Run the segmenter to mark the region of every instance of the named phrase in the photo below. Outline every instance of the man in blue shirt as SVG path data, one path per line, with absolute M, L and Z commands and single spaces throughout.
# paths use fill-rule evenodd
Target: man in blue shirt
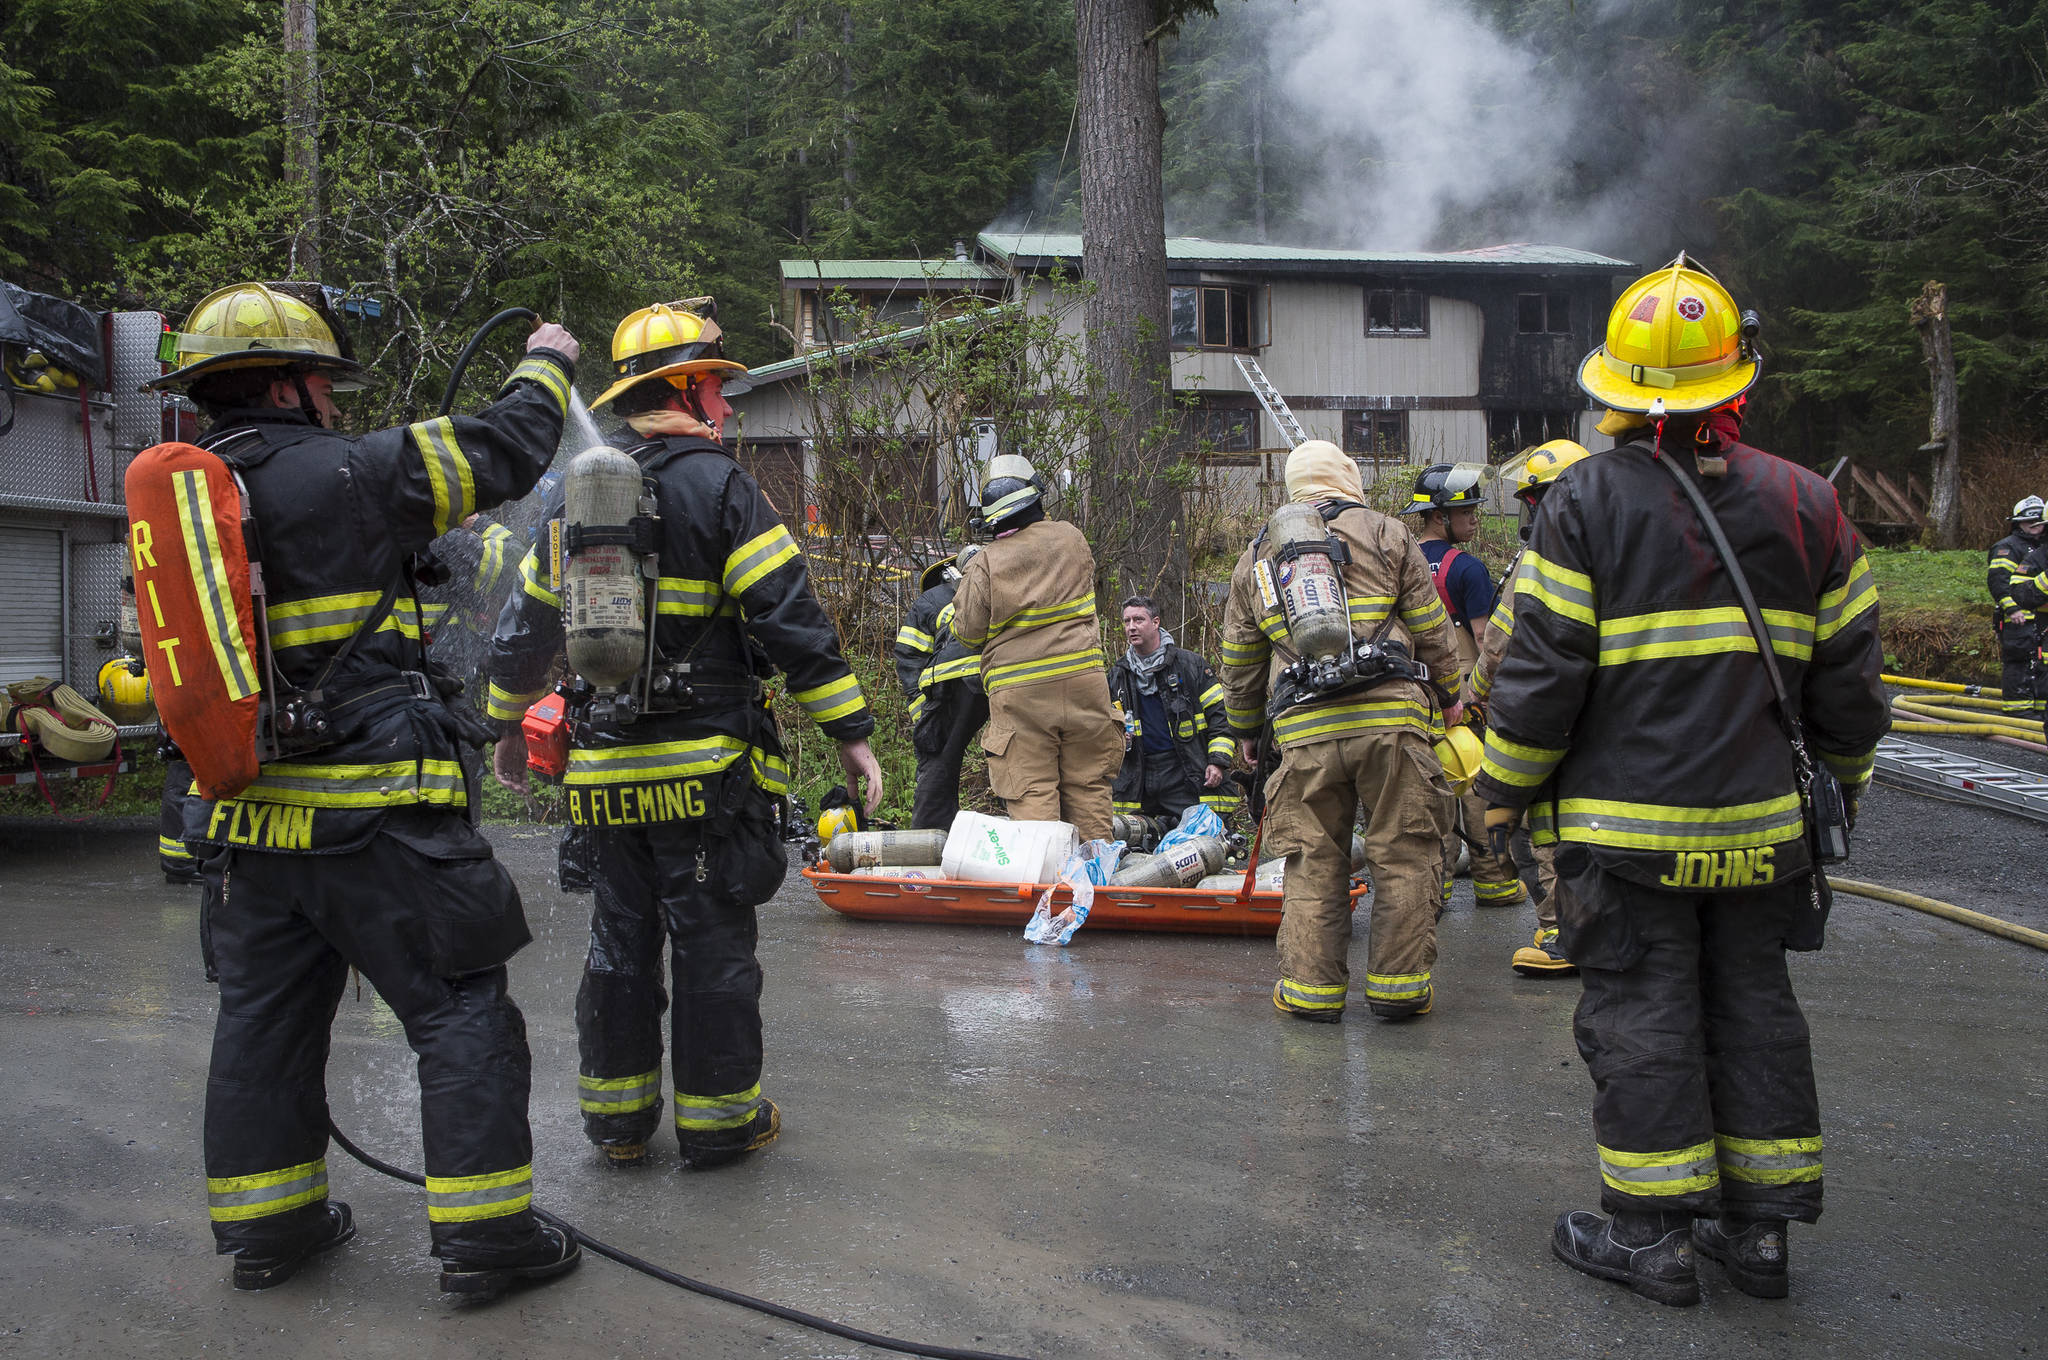
M 1495 586 L 1481 558 L 1459 546 L 1476 538 L 1484 468 L 1468 464 L 1435 464 L 1422 471 L 1404 514 L 1418 516 L 1419 544 L 1443 604 L 1451 616 L 1461 662 L 1460 684 L 1476 662 L 1496 597 Z M 1496 856 L 1484 848 L 1484 805 L 1469 793 L 1461 798 L 1459 814 L 1445 840 L 1442 897 L 1448 903 L 1461 843 L 1472 844 L 1471 875 L 1477 906 L 1510 907 L 1525 901 L 1526 893 L 1513 860 Z

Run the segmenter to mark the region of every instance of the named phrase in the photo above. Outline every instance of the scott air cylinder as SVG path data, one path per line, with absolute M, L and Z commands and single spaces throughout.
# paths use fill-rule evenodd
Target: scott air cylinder
M 1267 523 L 1267 538 L 1273 546 L 1273 556 L 1261 566 L 1260 592 L 1272 590 L 1282 611 L 1291 647 L 1301 658 L 1332 659 L 1348 651 L 1352 638 L 1347 600 L 1339 569 L 1331 554 L 1328 526 L 1316 506 L 1290 501 L 1276 510 Z
M 598 689 L 619 689 L 631 681 L 643 663 L 646 642 L 645 589 L 639 558 L 624 542 L 568 545 L 579 528 L 585 535 L 610 530 L 622 538 L 639 509 L 643 474 L 635 460 L 607 446 L 595 446 L 578 455 L 567 473 L 562 598 L 567 658 L 574 671 Z

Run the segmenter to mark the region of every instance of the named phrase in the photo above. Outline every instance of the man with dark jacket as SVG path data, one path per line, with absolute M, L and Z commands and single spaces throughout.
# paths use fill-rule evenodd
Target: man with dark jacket
M 591 941 L 577 1004 L 580 1103 L 586 1134 L 616 1166 L 642 1163 L 662 1113 L 662 945 L 670 945 L 674 1125 L 685 1170 L 723 1166 L 770 1144 L 780 1131 L 779 1108 L 762 1094 L 762 1038 L 756 907 L 773 896 L 788 868 L 770 800 L 786 795 L 790 772 L 762 683 L 773 667 L 785 675 L 790 695 L 836 744 L 849 790 L 866 780 L 868 812 L 880 805 L 881 776 L 867 739 L 875 720 L 807 577 L 805 559 L 758 486 L 717 439 L 727 415 L 722 382 L 747 370 L 724 356 L 716 321 L 680 303 L 646 307 L 620 323 L 611 345 L 616 382 L 591 405 L 615 407 L 632 429 L 623 443 L 656 503 L 658 571 L 644 617 L 654 627 L 654 670 L 633 682 L 645 706 L 627 721 L 585 699 L 564 778 L 570 821 L 592 829 L 596 862 Z M 526 781 L 521 716 L 540 695 L 565 643 L 562 569 L 538 550 L 528 552 L 494 638 L 488 712 L 503 725 L 495 765 L 500 782 L 523 791 Z
M 971 544 L 926 568 L 920 579 L 921 591 L 895 638 L 894 659 L 899 683 L 910 703 L 913 743 L 918 761 L 911 826 L 915 829 L 949 830 L 958 812 L 961 769 L 966 750 L 989 718 L 988 702 L 980 687 L 980 659 L 952 633 L 953 602 L 963 567 L 981 548 Z
M 546 469 L 561 432 L 578 345 L 561 326 L 539 325 L 499 397 L 478 417 L 442 417 L 352 438 L 334 432 L 333 390 L 362 385 L 367 373 L 350 359 L 317 291 L 246 283 L 203 299 L 175 340 L 180 366 L 155 385 L 189 389 L 213 423 L 202 444 L 238 471 L 260 539 L 269 638 L 279 683 L 267 696 L 275 710 L 296 696 L 325 714 L 331 734 L 289 747 L 231 800 L 191 800 L 184 840 L 208 847 L 208 865 L 227 879 L 209 922 L 221 996 L 206 1099 L 205 1162 L 216 1249 L 233 1257 L 236 1288 L 266 1289 L 355 1232 L 348 1207 L 327 1197 L 325 1069 L 331 1023 L 351 965 L 369 979 L 400 1021 L 419 1060 L 428 1217 L 443 1290 L 481 1295 L 567 1272 L 580 1259 L 574 1238 L 533 1218 L 528 1054 L 522 1016 L 507 994 L 507 959 L 530 939 L 517 889 L 470 821 L 457 748 L 473 719 L 444 700 L 428 671 L 406 559 L 470 514 L 524 494 Z M 251 642 L 224 633 L 238 668 L 257 669 Z
M 2002 709 L 2007 714 L 2039 722 L 2048 714 L 2048 695 L 2044 689 L 2040 655 L 2043 640 L 2038 605 L 2014 585 L 2036 575 L 2037 568 L 2029 566 L 2029 558 L 2040 552 L 2044 543 L 2048 507 L 2039 496 L 2030 495 L 2014 505 L 2010 521 L 2012 532 L 1993 545 L 1988 553 L 1987 586 L 1994 603 L 1994 623 L 2000 644 Z
M 1831 769 L 1854 805 L 1887 727 L 1874 582 L 1859 540 L 1822 477 L 1738 442 L 1739 402 L 1758 369 L 1731 297 L 1683 255 L 1622 293 L 1601 346 L 1581 364 L 1580 385 L 1610 411 L 1600 427 L 1627 442 L 1564 469 L 1552 484 L 1517 570 L 1512 641 L 1493 681 L 1480 789 L 1489 833 L 1500 847 L 1525 809 L 1537 842 L 1558 842 L 1562 944 L 1584 981 L 1574 1032 L 1595 1084 L 1593 1115 L 1604 1210 L 1562 1213 L 1553 1228 L 1552 1252 L 1571 1267 L 1669 1305 L 1698 1302 L 1695 1250 L 1722 1264 L 1739 1290 L 1767 1298 L 1787 1294 L 1788 1220 L 1815 1221 L 1822 1209 L 1821 1121 L 1807 1025 L 1791 986 L 1785 951 L 1820 948 L 1829 893 L 1813 859 L 1787 720 L 1803 723 L 1807 749 Z M 1760 654 L 1733 578 L 1679 477 L 1698 491 L 1725 533 L 1770 633 L 1769 659 Z M 1796 712 L 1780 716 L 1764 664 L 1776 666 Z
M 1110 696 L 1124 714 L 1126 744 L 1122 767 L 1111 790 L 1115 813 L 1138 814 L 1176 824 L 1187 808 L 1200 801 L 1227 818 L 1238 802 L 1226 782 L 1235 747 L 1225 712 L 1223 689 L 1203 657 L 1179 647 L 1163 627 L 1157 603 L 1144 595 L 1124 600 L 1121 614 L 1129 650 L 1109 669 Z

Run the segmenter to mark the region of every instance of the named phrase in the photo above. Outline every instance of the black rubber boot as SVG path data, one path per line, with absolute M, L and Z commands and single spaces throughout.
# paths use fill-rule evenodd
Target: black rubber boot
M 1688 1216 L 1647 1213 L 1621 1213 L 1609 1219 L 1588 1211 L 1572 1211 L 1559 1215 L 1553 1232 L 1553 1254 L 1561 1261 L 1584 1274 L 1625 1284 L 1639 1295 L 1670 1306 L 1692 1306 L 1701 1300 L 1690 1234 L 1683 1224 Z
M 311 1257 L 347 1242 L 356 1234 L 348 1204 L 330 1200 L 324 1204 L 325 1218 L 311 1235 L 295 1246 L 273 1254 L 261 1255 L 238 1253 L 234 1258 L 232 1286 L 239 1290 L 261 1290 L 285 1283 Z
M 1743 1292 L 1758 1298 L 1786 1298 L 1789 1291 L 1789 1251 L 1786 1221 L 1781 1219 L 1748 1221 L 1725 1219 L 1696 1219 L 1691 1233 L 1697 1251 L 1722 1265 L 1731 1283 Z
M 682 1168 L 687 1171 L 703 1171 L 726 1165 L 769 1145 L 779 1136 L 780 1124 L 779 1109 L 773 1101 L 765 1100 L 753 1119 L 736 1131 L 737 1136 L 714 1142 L 699 1138 L 679 1138 Z
M 1292 1018 L 1313 1023 L 1337 1024 L 1343 1022 L 1343 1010 L 1341 1006 L 1323 1009 L 1304 1009 L 1288 1003 L 1283 997 L 1284 982 L 1276 982 L 1272 994 L 1273 1005 L 1279 1012 Z
M 595 1145 L 604 1153 L 608 1165 L 615 1168 L 624 1168 L 645 1165 L 648 1159 L 647 1145 L 644 1140 L 624 1139 L 606 1139 L 597 1141 Z
M 477 1260 L 443 1259 L 440 1286 L 442 1291 L 484 1298 L 496 1297 L 514 1286 L 544 1282 L 566 1274 L 580 1265 L 580 1244 L 562 1228 L 544 1224 L 537 1227 L 534 1242 L 527 1249 L 501 1257 Z

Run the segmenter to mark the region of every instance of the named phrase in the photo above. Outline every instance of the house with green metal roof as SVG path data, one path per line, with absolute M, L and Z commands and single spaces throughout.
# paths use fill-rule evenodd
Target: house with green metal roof
M 1287 442 L 1255 393 L 1242 359 L 1262 371 L 1311 438 L 1327 439 L 1357 456 L 1368 479 L 1421 463 L 1499 460 L 1546 438 L 1594 439 L 1594 413 L 1575 382 L 1576 364 L 1599 343 L 1608 305 L 1635 268 L 1628 262 L 1562 245 L 1522 243 L 1440 252 L 1341 250 L 1179 237 L 1165 242 L 1174 387 L 1192 398 L 1185 426 L 1209 467 L 1236 479 L 1248 496 L 1273 498 Z M 812 432 L 799 389 L 823 352 L 836 364 L 883 347 L 914 345 L 964 297 L 1005 300 L 1038 313 L 1055 309 L 1078 333 L 1081 309 L 1064 299 L 1057 280 L 1087 277 L 1079 234 L 989 232 L 948 259 L 875 261 L 786 260 L 782 263 L 783 305 L 795 341 L 793 356 L 755 370 L 753 390 L 737 399 L 745 441 L 784 460 L 784 481 L 801 482 Z M 934 468 L 929 494 L 938 504 L 954 469 Z

